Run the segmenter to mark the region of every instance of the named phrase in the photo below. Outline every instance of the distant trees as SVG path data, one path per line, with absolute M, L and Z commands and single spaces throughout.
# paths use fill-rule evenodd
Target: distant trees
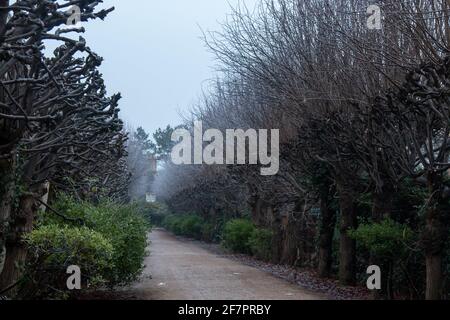
M 170 158 L 170 154 L 175 143 L 172 140 L 172 133 L 178 128 L 173 128 L 169 125 L 164 129 L 159 128 L 153 135 L 153 142 L 151 142 L 150 149 L 155 156 L 161 161 L 168 161 Z
M 254 166 L 175 166 L 168 164 L 156 181 L 157 190 L 174 211 L 196 211 L 206 217 L 225 215 L 232 217 L 250 214 L 255 223 L 273 229 L 275 241 L 273 258 L 277 261 L 316 267 L 320 276 L 330 276 L 336 270 L 342 284 L 352 284 L 365 272 L 363 265 L 378 264 L 384 270 L 394 268 L 399 280 L 394 291 L 391 283 L 384 282 L 382 295 L 389 296 L 411 292 L 411 296 L 432 299 L 445 298 L 449 283 L 444 284 L 449 232 L 447 186 L 448 171 L 449 77 L 448 63 L 450 33 L 448 1 L 378 1 L 383 14 L 382 30 L 372 30 L 367 27 L 366 11 L 372 1 L 290 0 L 262 0 L 254 12 L 242 7 L 236 9 L 221 31 L 206 35 L 206 42 L 220 62 L 221 77 L 212 84 L 212 89 L 192 112 L 192 117 L 203 121 L 204 127 L 224 130 L 230 128 L 281 128 L 280 174 L 273 177 L 261 177 Z M 407 260 L 399 262 L 394 267 L 376 255 L 361 251 L 350 231 L 357 230 L 359 221 L 383 226 L 388 218 L 413 230 L 417 238 Z M 426 282 L 410 275 L 423 269 Z M 427 256 L 423 267 L 416 256 L 417 251 Z M 310 214 L 319 207 L 321 213 L 319 217 Z
M 137 200 L 144 201 L 147 193 L 151 192 L 151 187 L 154 173 L 152 171 L 150 158 L 150 150 L 152 147 L 152 143 L 148 135 L 142 127 L 138 127 L 135 132 L 130 132 L 130 138 L 127 144 L 127 148 L 128 156 L 127 161 L 130 172 L 130 179 L 129 194 L 130 198 Z
M 168 126 L 164 130 L 160 128 L 153 135 L 153 140 L 149 135 L 142 127 L 138 127 L 135 131 L 129 129 L 130 138 L 127 142 L 127 158 L 128 168 L 130 172 L 130 176 L 129 195 L 131 199 L 145 201 L 146 195 L 153 192 L 152 187 L 153 181 L 158 169 L 158 163 L 163 163 L 169 160 L 171 151 L 174 144 L 171 139 L 174 129 Z

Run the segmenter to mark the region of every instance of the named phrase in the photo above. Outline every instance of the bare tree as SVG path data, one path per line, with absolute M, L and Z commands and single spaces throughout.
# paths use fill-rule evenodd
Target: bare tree
M 21 270 L 20 266 L 25 261 L 26 253 L 22 239 L 23 235 L 31 230 L 42 195 L 49 191 L 44 189 L 48 182 L 58 190 L 78 190 L 82 186 L 113 186 L 107 192 L 120 198 L 123 194 L 125 166 L 123 160 L 125 156 L 124 145 L 126 138 L 122 131 L 122 121 L 118 118 L 120 94 L 108 97 L 98 67 L 103 60 L 89 48 L 83 38 L 73 39 L 68 35 L 85 29 L 63 28 L 71 15 L 69 8 L 75 5 L 81 9 L 80 21 L 84 22 L 96 18 L 104 19 L 111 9 L 94 12 L 99 2 L 81 0 L 58 2 L 35 0 L 23 0 L 12 3 L 0 1 L 0 75 L 0 176 L 6 177 L 5 188 L 0 200 L 0 242 L 5 260 L 0 262 L 0 290 L 15 284 L 20 277 Z M 61 44 L 50 58 L 44 54 L 44 44 L 49 41 L 56 41 Z M 95 189 L 85 190 L 90 193 Z

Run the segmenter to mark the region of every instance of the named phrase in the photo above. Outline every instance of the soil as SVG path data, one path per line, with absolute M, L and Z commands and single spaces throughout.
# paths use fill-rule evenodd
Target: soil
M 326 299 L 324 295 L 304 289 L 256 268 L 213 252 L 192 241 L 182 241 L 164 230 L 154 230 L 150 236 L 150 254 L 146 261 L 143 279 L 131 289 L 139 299 L 152 300 L 309 300 Z
M 367 289 L 359 287 L 341 287 L 335 279 L 321 279 L 316 276 L 313 271 L 300 269 L 289 266 L 276 265 L 260 261 L 245 255 L 236 255 L 225 252 L 219 245 L 209 244 L 184 238 L 177 237 L 161 229 L 156 229 L 148 236 L 151 242 L 149 247 L 150 255 L 146 258 L 144 271 L 139 281 L 131 287 L 120 289 L 114 292 L 98 292 L 90 294 L 86 299 L 127 300 L 327 300 L 363 300 L 371 298 Z

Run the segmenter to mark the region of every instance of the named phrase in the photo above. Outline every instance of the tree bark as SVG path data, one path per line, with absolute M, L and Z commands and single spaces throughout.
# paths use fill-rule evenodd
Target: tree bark
M 0 161 L 0 175 L 1 179 L 0 194 L 0 274 L 2 274 L 4 268 L 6 263 L 6 248 L 7 236 L 9 233 L 9 223 L 11 214 L 13 198 L 14 194 L 13 193 L 15 188 L 14 185 L 14 158 L 12 157 L 11 159 Z
M 339 279 L 342 285 L 351 285 L 355 283 L 356 246 L 356 241 L 351 238 L 347 232 L 357 227 L 357 221 L 355 200 L 355 196 L 351 187 L 342 182 L 341 181 L 338 185 L 339 200 L 341 213 L 340 222 L 340 231 L 339 274 Z
M 6 27 L 8 15 L 8 10 L 1 9 L 3 10 L 0 10 L 0 41 L 3 41 L 6 30 Z M 1 7 L 5 8 L 9 6 L 9 0 L 0 0 L 0 7 Z
M 331 272 L 332 262 L 332 248 L 334 233 L 336 222 L 336 212 L 331 206 L 330 193 L 330 189 L 326 188 L 321 194 L 321 199 L 320 203 L 321 211 L 321 221 L 319 242 L 318 263 L 318 273 L 319 277 L 325 278 L 329 276 Z
M 437 300 L 441 299 L 443 278 L 442 267 L 442 255 L 440 254 L 436 255 L 428 254 L 426 256 L 426 300 Z
M 6 219 L 8 227 L 7 233 L 3 233 L 3 238 L 6 249 L 6 252 L 3 269 L 0 275 L 0 291 L 5 289 L 13 285 L 20 279 L 26 260 L 26 246 L 22 239 L 24 235 L 31 232 L 33 228 L 33 223 L 39 206 L 34 196 L 42 196 L 46 191 L 45 185 L 38 185 L 26 188 L 27 193 L 19 194 L 14 193 L 16 188 L 14 187 L 16 172 L 16 162 L 15 153 L 11 151 L 12 157 L 9 162 L 9 166 L 5 168 L 11 177 L 9 189 L 7 197 L 3 199 L 2 203 L 9 209 L 1 213 L 1 219 Z M 36 165 L 35 159 L 31 159 L 21 170 L 21 180 L 23 184 L 30 185 L 29 181 L 26 177 L 32 176 L 33 169 Z M 13 290 L 7 293 L 13 296 L 17 292 Z M 13 206 L 15 199 L 18 199 L 18 204 Z
M 427 176 L 429 196 L 426 217 L 426 223 L 422 239 L 424 245 L 426 260 L 426 300 L 439 300 L 442 296 L 442 286 L 444 278 L 442 268 L 443 254 L 447 238 L 448 226 L 444 221 L 442 214 L 442 210 L 443 200 L 442 196 L 443 192 L 443 179 L 442 174 L 437 174 L 431 171 Z
M 263 202 L 259 196 L 253 196 L 251 200 L 250 207 L 251 205 L 251 217 L 254 224 L 260 227 L 262 219 Z
M 13 285 L 20 279 L 26 260 L 26 255 L 27 253 L 25 244 L 23 242 L 23 235 L 24 235 L 32 231 L 34 218 L 37 207 L 36 203 L 33 197 L 29 195 L 26 195 L 21 198 L 17 212 L 13 217 L 13 220 L 10 233 L 11 235 L 6 242 L 6 257 L 3 270 L 0 276 L 0 291 L 7 288 L 12 285 Z

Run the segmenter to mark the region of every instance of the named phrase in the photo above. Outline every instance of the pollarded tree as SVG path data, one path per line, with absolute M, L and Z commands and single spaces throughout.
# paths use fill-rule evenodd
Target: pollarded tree
M 450 100 L 449 93 L 450 58 L 445 58 L 440 64 L 430 63 L 422 66 L 409 74 L 404 84 L 399 88 L 378 101 L 377 107 L 387 115 L 383 125 L 387 135 L 391 136 L 391 142 L 396 142 L 385 146 L 394 156 L 396 165 L 408 175 L 423 183 L 428 188 L 428 197 L 424 206 L 424 228 L 422 232 L 422 242 L 426 258 L 427 283 L 426 288 L 426 299 L 437 299 L 441 297 L 444 274 L 443 267 L 443 257 L 450 227 L 448 213 L 448 202 L 450 198 L 450 190 L 446 183 L 448 172 L 450 168 L 449 140 L 450 130 Z
M 40 198 L 46 191 L 46 181 L 55 185 L 56 189 L 65 190 L 85 184 L 87 175 L 97 178 L 97 186 L 113 180 L 118 196 L 123 190 L 123 180 L 114 173 L 122 175 L 125 137 L 122 133 L 122 122 L 118 117 L 118 95 L 107 97 L 103 81 L 97 69 L 102 60 L 87 47 L 84 38 L 72 39 L 67 35 L 72 32 L 81 32 L 85 29 L 60 29 L 69 19 L 73 13 L 68 9 L 75 5 L 80 9 L 79 19 L 83 22 L 98 18 L 103 19 L 112 9 L 95 12 L 98 1 L 81 0 L 58 2 L 35 0 L 14 1 L 0 1 L 0 72 L 1 76 L 0 99 L 0 168 L 2 177 L 7 177 L 0 201 L 0 247 L 4 260 L 0 261 L 0 290 L 15 284 L 21 273 L 20 265 L 25 261 L 26 252 L 21 239 L 22 235 L 31 230 L 38 209 L 41 204 Z M 53 57 L 45 57 L 44 48 L 45 41 L 56 41 L 61 44 L 55 51 Z

